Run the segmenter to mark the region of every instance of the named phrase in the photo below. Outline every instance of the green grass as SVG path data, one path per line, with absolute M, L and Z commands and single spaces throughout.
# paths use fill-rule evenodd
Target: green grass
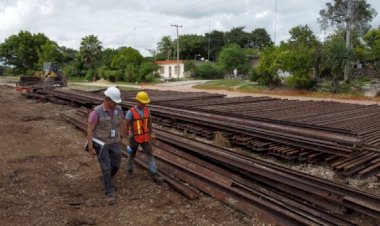
M 102 89 L 106 87 L 103 86 L 92 86 L 81 84 L 76 83 L 74 84 L 70 84 L 69 82 L 68 86 L 69 88 L 83 90 L 91 91 L 92 90 Z
M 367 77 L 363 77 L 355 80 L 352 80 L 348 83 L 340 83 L 338 86 L 337 93 L 340 94 L 346 94 L 359 97 L 359 96 L 363 96 L 363 89 L 362 87 L 370 83 L 371 79 Z M 331 81 L 321 83 L 317 89 L 317 92 L 327 93 L 331 93 L 332 87 Z
M 224 90 L 236 91 L 257 93 L 262 91 L 267 87 L 260 86 L 255 83 L 247 81 L 237 80 L 212 80 L 214 81 L 209 81 L 205 83 L 194 86 L 194 88 L 203 89 Z
M 0 76 L 0 80 L 5 81 L 15 80 L 18 81 L 20 77 L 18 76 Z
M 68 80 L 70 82 L 89 82 L 83 77 L 69 77 Z
M 110 86 L 114 85 L 118 86 L 120 90 L 128 91 L 131 90 L 136 90 L 139 89 L 134 87 L 128 86 L 122 86 L 125 85 L 129 85 L 125 83 L 106 83 L 100 84 L 85 82 L 69 82 L 68 87 L 70 88 L 86 90 L 93 90 L 106 88 Z
M 203 89 L 220 89 L 231 90 L 235 90 L 242 85 L 246 84 L 248 82 L 236 80 L 212 80 L 214 81 L 209 81 L 205 83 L 194 86 L 194 88 Z
M 258 85 L 254 83 L 246 83 L 248 84 L 244 84 L 238 87 L 238 90 L 242 92 L 253 93 L 259 93 L 264 91 L 267 87 Z

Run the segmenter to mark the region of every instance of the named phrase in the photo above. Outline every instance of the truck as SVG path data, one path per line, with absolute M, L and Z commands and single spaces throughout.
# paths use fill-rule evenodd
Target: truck
M 52 89 L 58 87 L 63 87 L 67 86 L 67 79 L 65 75 L 64 71 L 59 68 L 58 64 L 50 62 L 43 63 L 42 71 L 36 71 L 34 76 L 21 76 L 19 81 L 16 84 L 16 91 L 21 92 L 34 92 L 40 89 Z

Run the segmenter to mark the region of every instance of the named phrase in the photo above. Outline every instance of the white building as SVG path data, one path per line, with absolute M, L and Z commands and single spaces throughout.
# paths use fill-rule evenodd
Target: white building
M 184 60 L 179 60 L 177 63 L 177 60 L 167 60 L 165 61 L 155 61 L 156 64 L 160 66 L 159 73 L 161 77 L 165 79 L 176 78 L 183 78 L 185 77 L 184 68 Z

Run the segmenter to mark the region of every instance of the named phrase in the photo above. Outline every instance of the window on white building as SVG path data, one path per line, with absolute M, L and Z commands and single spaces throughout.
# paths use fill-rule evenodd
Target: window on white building
M 162 67 L 161 65 L 159 73 L 162 74 L 166 73 L 165 72 L 165 69 L 163 65 Z

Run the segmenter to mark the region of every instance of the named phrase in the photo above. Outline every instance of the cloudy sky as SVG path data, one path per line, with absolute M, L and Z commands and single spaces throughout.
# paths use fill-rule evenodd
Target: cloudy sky
M 211 30 L 227 31 L 234 27 L 245 26 L 245 30 L 249 32 L 256 28 L 262 27 L 266 29 L 270 35 L 274 37 L 275 0 L 156 0 L 0 0 L 0 43 L 12 34 L 16 34 L 21 30 L 27 30 L 33 33 L 42 32 L 60 45 L 78 49 L 82 38 L 87 35 L 92 34 L 96 35 L 106 48 L 116 48 L 122 46 L 130 46 L 136 48 L 144 55 L 149 55 L 148 49 L 154 49 L 163 36 L 169 35 L 174 39 L 176 35 L 176 29 L 170 25 L 175 24 L 184 26 L 179 29 L 180 34 L 203 34 Z M 308 24 L 319 37 L 325 35 L 320 30 L 317 21 L 319 10 L 324 8 L 326 2 L 333 2 L 328 0 L 278 0 L 277 10 L 276 37 L 276 42 L 287 39 L 289 29 L 295 26 Z M 367 0 L 376 10 L 380 13 L 380 0 Z M 374 27 L 380 26 L 380 16 L 378 15 L 372 23 Z

